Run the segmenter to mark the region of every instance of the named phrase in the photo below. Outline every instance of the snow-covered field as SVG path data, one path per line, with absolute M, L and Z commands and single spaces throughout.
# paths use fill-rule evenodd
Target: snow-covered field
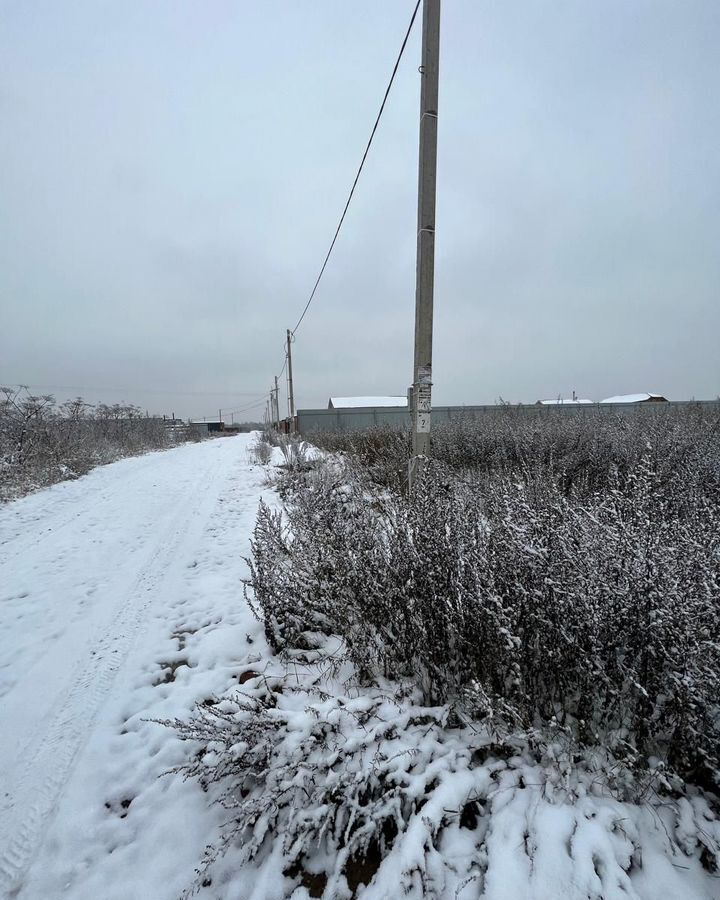
M 251 436 L 242 435 L 124 460 L 0 508 L 0 897 L 45 898 L 174 898 L 192 882 L 194 869 L 221 819 L 195 783 L 157 776 L 184 759 L 188 748 L 169 730 L 147 719 L 187 716 L 194 703 L 231 687 L 255 646 L 265 652 L 261 630 L 243 600 L 241 578 L 266 473 L 246 458 Z
M 243 600 L 242 579 L 260 498 L 277 505 L 264 468 L 252 463 L 247 451 L 255 436 L 246 435 L 192 445 L 121 461 L 0 508 L 0 896 L 25 900 L 174 900 L 192 886 L 206 846 L 216 840 L 231 813 L 210 801 L 218 794 L 167 770 L 186 763 L 194 747 L 154 719 L 190 718 L 194 704 L 227 693 L 242 683 L 246 697 L 262 697 L 268 683 L 282 683 L 284 666 L 270 654 L 262 629 Z M 391 900 L 402 895 L 400 880 L 417 867 L 437 889 L 427 894 L 420 886 L 410 894 L 452 900 L 719 900 L 720 878 L 699 864 L 700 848 L 720 839 L 719 827 L 702 798 L 642 807 L 591 794 L 581 783 L 572 803 L 550 788 L 548 773 L 522 758 L 491 759 L 471 770 L 469 749 L 447 734 L 432 738 L 425 715 L 381 744 L 377 736 L 402 719 L 400 707 L 379 703 L 366 728 L 356 723 L 377 702 L 336 677 L 322 683 L 323 693 L 313 693 L 316 675 L 309 671 L 307 694 L 295 669 L 297 691 L 277 692 L 277 739 L 272 751 L 300 769 L 321 744 L 312 733 L 331 720 L 355 750 L 394 770 L 407 769 L 410 786 L 435 785 L 433 798 L 417 814 L 368 887 L 358 886 L 358 897 Z M 234 851 L 212 873 L 220 876 L 200 895 L 218 900 L 277 900 L 289 894 L 296 900 L 318 895 L 287 876 L 280 840 L 262 863 L 239 866 Z M 482 790 L 480 825 L 464 824 L 460 809 Z M 444 821 L 440 854 L 426 836 Z M 240 677 L 250 669 L 268 674 L 264 682 Z

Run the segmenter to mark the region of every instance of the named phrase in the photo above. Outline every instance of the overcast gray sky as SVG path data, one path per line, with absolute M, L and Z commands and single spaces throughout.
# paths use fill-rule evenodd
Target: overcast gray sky
M 23 382 L 58 395 L 134 402 L 155 411 L 197 416 L 253 402 L 283 365 L 283 337 L 302 311 L 331 238 L 412 11 L 413 0 L 193 0 L 0 0 L 0 383 Z M 709 0 L 444 0 L 441 49 L 434 376 L 436 404 L 528 401 L 576 392 L 591 399 L 649 389 L 675 399 L 716 397 L 720 390 L 720 1 Z M 412 375 L 420 23 L 419 19 L 329 269 L 293 346 L 298 406 L 326 406 L 328 395 L 404 393 Z

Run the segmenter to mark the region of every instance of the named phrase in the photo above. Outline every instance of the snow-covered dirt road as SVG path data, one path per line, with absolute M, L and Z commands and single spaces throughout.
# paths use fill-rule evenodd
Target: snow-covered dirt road
M 241 435 L 128 459 L 0 508 L 0 897 L 174 898 L 190 884 L 208 837 L 218 824 L 216 811 L 207 808 L 195 786 L 157 777 L 184 758 L 187 748 L 168 729 L 147 719 L 186 716 L 194 703 L 229 688 L 255 649 L 265 649 L 259 628 L 243 599 L 244 560 L 267 473 L 248 459 L 247 449 L 254 437 Z

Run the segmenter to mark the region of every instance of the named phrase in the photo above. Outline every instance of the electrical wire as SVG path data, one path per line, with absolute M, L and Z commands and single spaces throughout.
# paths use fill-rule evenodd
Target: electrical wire
M 251 409 L 260 404 L 265 402 L 267 395 L 263 393 L 262 397 L 257 399 L 252 403 L 239 407 L 232 408 L 226 409 L 223 407 L 223 412 L 232 413 L 237 413 L 246 411 L 247 409 Z
M 314 298 L 343 224 L 358 181 L 367 157 L 381 118 L 402 57 L 417 15 L 421 0 L 417 0 L 411 19 L 397 58 L 379 110 L 360 164 L 333 238 L 309 298 L 295 326 L 292 330 L 292 335 L 296 333 L 306 314 Z
M 263 406 L 267 402 L 264 395 L 263 399 L 250 405 L 244 407 L 232 409 L 222 409 L 222 413 L 225 415 L 230 414 L 240 414 Z M 197 422 L 204 419 L 212 419 L 214 414 L 212 415 L 201 415 L 190 417 L 189 421 Z
M 252 401 L 237 407 L 228 408 L 222 407 L 218 407 L 218 410 L 225 414 L 246 412 L 247 411 L 263 404 L 267 397 L 267 393 L 257 395 Z M 210 418 L 213 416 L 204 415 L 191 417 L 193 421 L 204 418 Z
M 266 400 L 264 397 L 263 399 L 251 405 L 237 409 L 233 410 L 229 410 L 226 412 L 235 413 L 241 413 L 246 412 L 253 409 L 258 408 L 266 402 Z

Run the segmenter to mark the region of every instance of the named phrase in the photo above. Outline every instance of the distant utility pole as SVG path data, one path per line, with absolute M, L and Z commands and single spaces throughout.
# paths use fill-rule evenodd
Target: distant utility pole
M 289 328 L 287 331 L 287 350 L 288 372 L 288 398 L 290 417 L 290 432 L 294 434 L 295 428 L 295 410 L 293 384 L 291 347 L 292 337 Z
M 434 269 L 438 101 L 440 14 L 440 0 L 423 0 L 423 15 L 419 151 L 418 212 L 413 397 L 413 446 L 409 469 L 410 487 L 420 475 L 429 452 L 431 423 L 432 351 Z
M 277 414 L 276 405 L 275 387 L 271 387 L 270 392 L 270 415 L 272 426 L 273 428 L 277 428 L 278 418 Z
M 275 414 L 276 426 L 279 431 L 280 425 L 279 397 L 278 376 L 274 376 L 275 386 Z

